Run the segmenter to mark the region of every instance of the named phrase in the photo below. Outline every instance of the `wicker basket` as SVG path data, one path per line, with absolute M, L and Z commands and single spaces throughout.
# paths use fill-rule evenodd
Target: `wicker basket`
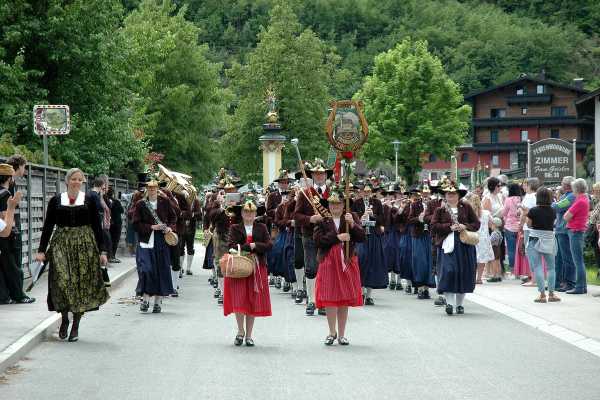
M 224 254 L 219 261 L 219 266 L 224 277 L 240 279 L 238 278 L 246 278 L 253 275 L 256 264 L 254 257 L 241 256 L 240 246 L 238 246 L 238 254 Z

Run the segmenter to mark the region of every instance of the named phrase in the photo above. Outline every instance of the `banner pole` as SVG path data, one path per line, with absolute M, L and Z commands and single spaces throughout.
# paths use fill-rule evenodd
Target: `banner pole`
M 577 163 L 577 158 L 576 143 L 576 139 L 573 139 L 573 177 L 577 178 L 577 169 L 576 171 Z

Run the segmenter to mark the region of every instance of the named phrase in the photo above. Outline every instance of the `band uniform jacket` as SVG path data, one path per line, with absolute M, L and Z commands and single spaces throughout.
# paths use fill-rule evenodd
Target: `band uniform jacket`
M 320 197 L 318 193 L 312 186 L 310 189 L 304 189 L 296 194 L 296 203 L 294 211 L 294 218 L 296 227 L 300 227 L 303 235 L 312 236 L 314 231 L 314 225 L 310 221 L 310 217 L 315 214 L 313 207 L 309 201 L 306 194 L 302 191 L 310 190 L 313 196 L 317 196 L 319 199 L 322 206 L 326 208 L 328 207 L 328 203 L 326 199 L 328 198 L 329 188 Z
M 269 193 L 266 202 L 266 217 L 267 215 L 266 221 L 267 227 L 271 228 L 271 226 L 275 221 L 275 216 L 277 208 L 282 202 L 282 193 L 278 190 Z
M 409 210 L 408 223 L 412 225 L 413 227 L 411 234 L 412 237 L 418 237 L 422 236 L 425 232 L 424 228 L 425 226 L 424 222 L 422 222 L 418 219 L 420 215 L 424 210 L 423 200 L 419 199 L 417 201 L 411 202 L 409 206 Z
M 346 223 L 343 214 L 340 219 L 339 231 L 336 227 L 333 218 L 327 218 L 325 219 L 317 225 L 314 231 L 313 236 L 317 250 L 317 259 L 319 263 L 324 259 L 331 247 L 339 243 L 343 243 L 337 237 L 338 234 L 348 232 Z M 366 237 L 365 232 L 361 224 L 360 219 L 357 214 L 352 213 L 354 223 L 349 232 L 351 236 L 350 245 L 350 251 L 349 253 L 352 257 L 355 253 L 355 244 L 364 241 Z
M 375 198 L 369 198 L 369 204 L 372 208 L 373 214 L 369 219 L 376 222 L 376 227 L 371 229 L 373 230 L 371 231 L 379 235 L 383 233 L 384 222 L 385 223 L 383 206 L 380 200 Z M 362 217 L 366 211 L 364 199 L 356 199 L 352 204 L 351 208 L 352 212 Z
M 404 233 L 408 226 L 408 220 L 410 213 L 410 206 L 406 205 L 401 211 L 400 208 L 396 209 L 395 214 L 393 219 L 395 227 L 399 233 Z
M 424 223 L 428 225 L 432 236 L 432 241 L 436 243 L 436 236 L 431 227 L 433 215 L 438 208 L 442 206 L 443 202 L 442 199 L 430 199 L 427 204 L 427 208 L 424 215 Z M 442 242 L 443 240 L 445 238 L 442 238 Z
M 265 224 L 257 222 L 254 222 L 252 232 L 252 240 L 256 246 L 254 250 L 250 249 L 250 244 L 246 244 L 247 235 L 243 223 L 233 224 L 230 228 L 228 245 L 230 249 L 237 249 L 238 245 L 240 246 L 242 251 L 249 252 L 256 255 L 260 264 L 265 266 L 266 262 L 266 253 L 271 250 L 272 244 L 268 230 Z
M 436 245 L 441 245 L 443 241 L 452 231 L 450 227 L 453 224 L 451 216 L 446 208 L 442 206 L 435 211 L 432 220 L 431 230 L 435 235 Z M 466 226 L 467 230 L 477 232 L 480 227 L 480 222 L 477 216 L 471 206 L 463 201 L 459 201 L 458 205 L 457 218 L 458 222 Z
M 154 219 L 144 200 L 142 200 L 137 202 L 134 208 L 133 218 L 132 222 L 135 229 L 139 236 L 139 242 L 148 243 L 152 232 L 151 226 L 156 224 Z M 161 221 L 174 231 L 176 227 L 177 216 L 169 200 L 159 194 L 157 201 L 157 206 L 156 213 Z

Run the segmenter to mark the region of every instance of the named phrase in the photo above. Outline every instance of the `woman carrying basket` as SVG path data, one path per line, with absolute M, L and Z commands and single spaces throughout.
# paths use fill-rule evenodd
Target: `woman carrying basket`
M 269 233 L 265 224 L 256 222 L 257 207 L 252 201 L 247 200 L 242 207 L 242 223 L 231 225 L 229 233 L 229 248 L 236 251 L 240 250 L 242 254 L 254 260 L 255 265 L 253 274 L 244 278 L 238 278 L 228 277 L 227 262 L 221 264 L 225 276 L 224 283 L 224 316 L 235 313 L 238 330 L 234 343 L 237 346 L 241 346 L 245 339 L 246 346 L 254 346 L 252 335 L 255 317 L 266 317 L 272 315 L 265 254 L 271 249 L 272 245 Z

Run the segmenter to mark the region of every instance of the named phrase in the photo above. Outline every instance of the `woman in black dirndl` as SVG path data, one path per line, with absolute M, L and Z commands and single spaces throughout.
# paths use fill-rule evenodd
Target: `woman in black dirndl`
M 313 236 L 317 249 L 317 256 L 319 264 L 315 288 L 316 306 L 320 309 L 325 307 L 329 328 L 329 334 L 325 340 L 325 345 L 332 345 L 337 338 L 339 345 L 348 345 L 349 341 L 345 336 L 346 325 L 348 316 L 348 307 L 357 307 L 363 304 L 362 298 L 361 281 L 358 260 L 354 250 L 355 243 L 365 241 L 364 231 L 357 216 L 351 213 L 344 214 L 343 195 L 337 191 L 333 191 L 329 198 L 329 209 L 332 217 L 324 220 L 316 226 Z M 345 258 L 345 245 L 349 241 L 349 258 Z
M 408 221 L 410 225 L 411 245 L 412 260 L 411 264 L 413 277 L 412 283 L 418 292 L 418 299 L 430 299 L 429 288 L 435 288 L 435 282 L 432 270 L 432 254 L 431 250 L 432 246 L 429 228 L 424 224 L 425 207 L 418 188 L 414 188 L 412 192 L 410 208 Z
M 438 267 L 439 279 L 438 291 L 446 296 L 446 314 L 452 315 L 456 306 L 456 314 L 464 314 L 463 301 L 466 293 L 472 293 L 475 287 L 476 271 L 477 262 L 475 246 L 461 242 L 459 235 L 463 230 L 474 232 L 479 231 L 480 223 L 474 211 L 469 204 L 459 199 L 466 194 L 466 190 L 460 190 L 454 182 L 448 182 L 441 188 L 445 195 L 446 203 L 435 211 L 432 221 L 432 229 L 436 236 L 438 244 L 442 246 Z
M 144 312 L 148 311 L 150 297 L 154 297 L 153 313 L 161 313 L 162 298 L 175 293 L 173 285 L 170 265 L 171 261 L 171 254 L 164 235 L 174 229 L 177 219 L 176 213 L 171 206 L 169 199 L 159 194 L 158 182 L 152 181 L 147 184 L 145 197 L 136 204 L 133 215 L 133 222 L 134 228 L 138 234 L 139 240 L 136 256 L 136 261 L 139 272 L 139 279 L 137 291 L 143 296 L 140 311 Z

